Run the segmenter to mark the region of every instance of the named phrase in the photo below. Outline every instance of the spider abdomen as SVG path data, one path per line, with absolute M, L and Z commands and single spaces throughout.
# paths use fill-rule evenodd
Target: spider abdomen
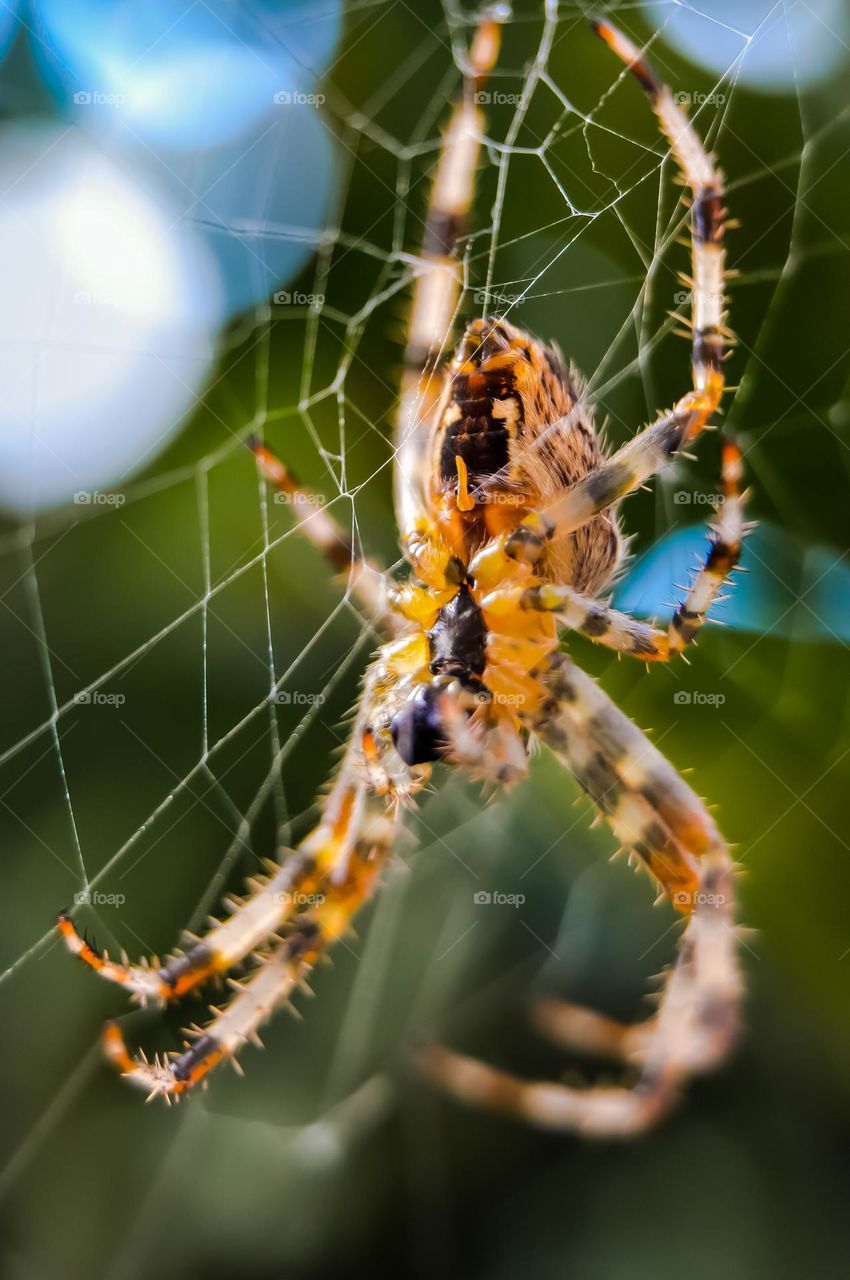
M 464 511 L 468 543 L 472 546 L 517 523 L 527 510 L 542 510 L 562 492 L 598 467 L 604 456 L 579 376 L 567 367 L 558 351 L 504 320 L 486 316 L 469 324 L 450 367 L 435 418 L 428 487 L 436 508 Z M 605 511 L 577 530 L 551 545 L 543 575 L 587 589 L 597 589 L 610 579 L 620 557 L 621 544 L 615 519 Z

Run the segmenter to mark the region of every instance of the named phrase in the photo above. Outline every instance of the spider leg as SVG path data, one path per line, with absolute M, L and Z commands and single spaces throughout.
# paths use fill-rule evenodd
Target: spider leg
M 622 653 L 649 661 L 667 660 L 671 656 L 667 633 L 610 607 L 603 602 L 566 584 L 544 582 L 534 586 L 510 586 L 497 589 L 483 598 L 482 608 L 489 619 L 503 613 L 509 616 L 517 610 L 555 613 L 560 625 L 568 630 L 575 631 L 598 643 Z
M 448 758 L 454 764 L 461 767 L 474 778 L 496 782 L 502 785 L 509 785 L 525 776 L 528 770 L 528 753 L 513 716 L 495 714 L 487 695 L 471 694 L 448 687 L 440 704 L 441 721 L 449 742 Z M 470 698 L 473 703 L 472 716 L 468 715 Z
M 342 875 L 327 877 L 313 905 L 296 916 L 283 940 L 244 981 L 230 981 L 236 993 L 228 1004 L 217 1011 L 207 1027 L 194 1033 L 197 1038 L 180 1053 L 152 1061 L 130 1055 L 115 1022 L 107 1025 L 104 1036 L 106 1051 L 124 1077 L 153 1096 L 177 1098 L 199 1083 L 223 1060 L 233 1060 L 247 1040 L 258 1042 L 258 1029 L 278 1007 L 288 1002 L 328 947 L 347 933 L 355 913 L 371 895 L 392 847 L 399 810 L 398 803 L 371 794 L 357 820 L 356 840 Z
M 253 877 L 249 883 L 250 895 L 242 900 L 229 900 L 231 914 L 227 920 L 213 922 L 211 929 L 187 951 L 176 954 L 160 965 L 156 957 L 136 963 L 117 962 L 100 952 L 79 933 L 70 916 L 64 912 L 59 915 L 58 928 L 70 951 L 105 979 L 123 986 L 139 1004 L 165 1003 L 179 998 L 211 978 L 225 973 L 261 946 L 297 913 L 299 904 L 319 891 L 329 868 L 340 855 L 344 829 L 330 830 L 324 824 L 316 830 L 324 836 L 323 844 L 311 836 L 281 864 L 265 875 Z M 356 791 L 352 790 L 346 797 L 349 809 L 354 807 Z
M 724 179 L 683 109 L 637 48 L 608 22 L 593 21 L 594 30 L 628 66 L 646 92 L 692 196 L 691 215 L 692 272 L 691 289 L 692 366 L 693 388 L 670 409 L 593 471 L 566 490 L 543 511 L 529 514 L 514 532 L 503 537 L 502 544 L 506 557 L 534 564 L 541 557 L 549 540 L 562 538 L 636 490 L 701 433 L 719 406 L 724 388 L 723 363 L 727 333 L 724 323 L 725 252 L 723 243 L 726 213 Z
M 550 716 L 551 708 L 538 720 L 537 729 L 557 749 L 567 749 L 570 736 L 583 736 L 592 746 L 597 757 L 613 775 L 616 787 L 640 796 L 657 814 L 660 821 L 686 853 L 698 861 L 714 850 L 725 850 L 725 845 L 716 824 L 704 804 L 673 766 L 645 734 L 615 704 L 599 685 L 564 654 L 556 653 L 549 659 L 545 678 L 553 698 L 554 714 Z M 662 880 L 664 889 L 675 898 L 674 887 Z M 674 905 L 686 908 L 690 904 L 674 901 Z
M 621 717 L 635 734 L 625 732 L 619 713 L 593 681 L 568 662 L 559 663 L 554 695 L 558 709 L 547 708 L 548 719 L 538 721 L 539 734 L 565 763 L 608 822 L 622 847 L 639 856 L 679 911 L 687 912 L 700 885 L 699 857 L 721 839 L 708 815 L 701 831 L 692 830 L 699 821 L 701 804 L 682 780 L 670 783 L 670 795 L 665 794 L 669 777 L 679 777 L 649 741 L 625 716 Z
M 696 575 L 684 601 L 679 605 L 666 631 L 636 619 L 566 584 L 546 582 L 533 586 L 509 585 L 490 592 L 482 601 L 482 609 L 492 620 L 503 614 L 511 615 L 516 609 L 555 613 L 561 626 L 579 633 L 602 645 L 645 661 L 667 661 L 683 651 L 694 639 L 706 620 L 710 606 L 738 563 L 744 534 L 743 517 L 743 498 L 740 492 L 741 458 L 738 447 L 729 441 L 724 441 L 722 471 L 723 485 L 722 502 L 712 530 L 711 544 L 704 564 Z
M 544 1129 L 578 1133 L 591 1139 L 631 1138 L 658 1123 L 677 1103 L 681 1081 L 690 1074 L 712 1064 L 715 1059 L 690 1047 L 702 1044 L 705 1028 L 694 1015 L 694 1005 L 706 999 L 701 973 L 711 967 L 707 948 L 703 946 L 686 962 L 682 952 L 663 994 L 663 1010 L 633 1057 L 639 1075 L 634 1085 L 575 1088 L 558 1082 L 526 1080 L 439 1045 L 429 1045 L 418 1051 L 418 1064 L 425 1075 L 468 1105 L 500 1110 Z M 704 1021 L 711 1021 L 707 1011 Z
M 222 975 L 266 943 L 299 912 L 303 903 L 322 891 L 327 879 L 346 866 L 369 792 L 379 790 L 391 796 L 403 795 L 411 780 L 400 759 L 377 751 L 368 723 L 378 697 L 377 686 L 381 675 L 380 660 L 367 676 L 360 712 L 346 753 L 318 825 L 280 865 L 270 864 L 268 874 L 251 878 L 247 898 L 229 901 L 230 918 L 213 922 L 210 930 L 185 953 L 178 953 L 161 965 L 156 958 L 134 964 L 114 961 L 91 945 L 77 930 L 69 914 L 61 912 L 57 926 L 70 951 L 106 979 L 124 987 L 139 1004 L 174 1001 L 215 975 Z
M 393 632 L 397 631 L 397 620 L 390 608 L 385 570 L 373 560 L 360 555 L 355 551 L 350 536 L 317 495 L 300 486 L 282 460 L 269 447 L 252 436 L 248 442 L 263 475 L 290 505 L 297 529 L 320 551 L 335 572 L 347 575 L 349 589 L 360 601 L 375 624 Z
M 245 900 L 231 902 L 233 914 L 225 921 L 215 921 L 205 936 L 184 953 L 178 953 L 160 965 L 156 957 L 136 963 L 112 961 L 106 953 L 101 953 L 80 934 L 70 916 L 64 912 L 59 915 L 58 928 L 70 951 L 105 979 L 123 986 L 139 1004 L 163 1003 L 178 999 L 214 976 L 224 974 L 272 936 L 296 913 L 299 903 L 317 892 L 324 879 L 326 866 L 336 855 L 337 843 L 329 843 L 323 857 L 294 850 L 283 864 L 267 875 L 255 878 L 250 882 L 253 892 Z
M 462 269 L 456 255 L 457 244 L 465 233 L 473 199 L 475 176 L 484 130 L 484 115 L 476 99 L 499 55 L 500 25 L 497 12 L 484 10 L 469 51 L 464 84 L 445 133 L 427 211 L 420 257 L 422 267 L 415 280 L 404 364 L 397 428 L 394 482 L 396 518 L 405 550 L 418 544 L 431 524 L 424 482 L 432 419 L 443 384 L 443 376 L 435 371 L 444 344 L 449 340 L 462 283 Z
M 645 1029 L 650 1023 L 630 1024 L 620 1022 L 579 1005 L 551 998 L 541 997 L 534 1003 L 533 1020 L 536 1029 L 562 1047 L 596 1057 L 628 1062 L 646 1034 Z
M 622 1057 L 634 1065 L 638 1073 L 635 1085 L 578 1089 L 559 1084 L 525 1081 L 439 1046 L 429 1046 L 421 1054 L 422 1069 L 464 1101 L 508 1111 L 546 1128 L 575 1130 L 592 1137 L 626 1137 L 648 1128 L 675 1104 L 681 1084 L 690 1075 L 713 1066 L 725 1056 L 734 1034 L 740 987 L 733 916 L 732 867 L 729 852 L 700 801 L 671 766 L 591 680 L 560 653 L 550 660 L 549 683 L 555 703 L 538 722 L 538 730 L 597 802 L 611 826 L 628 847 L 642 857 L 687 920 L 676 961 L 667 978 L 656 1015 L 631 1029 L 572 1006 L 543 1012 L 550 1031 L 583 1048 Z
M 722 465 L 723 499 L 716 521 L 711 528 L 711 542 L 705 562 L 694 578 L 685 599 L 678 607 L 669 626 L 668 637 L 671 653 L 680 652 L 692 641 L 706 620 L 709 609 L 722 587 L 739 563 L 745 529 L 743 521 L 743 509 L 745 497 L 740 491 L 742 468 L 740 451 L 731 441 L 725 440 L 723 446 Z
M 634 44 L 622 33 L 605 20 L 591 20 L 592 28 L 616 55 L 626 64 L 646 93 L 692 197 L 691 213 L 692 287 L 692 358 L 694 389 L 705 394 L 705 419 L 691 431 L 695 434 L 719 404 L 723 388 L 724 339 L 728 336 L 724 326 L 725 251 L 723 245 L 726 213 L 724 179 L 681 105 Z
M 405 667 L 393 643 L 383 646 L 367 676 L 361 707 L 351 739 L 319 822 L 286 863 L 261 884 L 245 902 L 235 905 L 233 918 L 216 926 L 188 957 L 177 957 L 159 972 L 154 990 L 138 988 L 151 977 L 151 968 L 128 965 L 103 967 L 105 962 L 90 947 L 88 956 L 75 944 L 80 935 L 60 925 L 73 949 L 102 973 L 140 994 L 165 999 L 185 992 L 212 972 L 222 973 L 252 953 L 259 967 L 243 981 L 228 980 L 237 993 L 182 1054 L 152 1062 L 129 1055 L 118 1027 L 110 1023 L 105 1032 L 105 1050 L 122 1074 L 154 1095 L 177 1096 L 187 1091 L 223 1059 L 231 1059 L 278 1005 L 286 1001 L 329 945 L 346 931 L 354 914 L 370 895 L 392 847 L 407 795 L 423 781 L 410 772 L 393 747 L 385 722 L 404 690 L 398 679 Z M 202 951 L 205 965 L 191 963 L 197 952 Z

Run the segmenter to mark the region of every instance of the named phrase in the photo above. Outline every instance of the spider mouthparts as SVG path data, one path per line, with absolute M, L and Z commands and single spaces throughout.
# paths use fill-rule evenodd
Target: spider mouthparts
M 419 686 L 406 704 L 393 718 L 390 729 L 393 742 L 404 763 L 410 767 L 419 764 L 432 763 L 440 759 L 448 744 L 439 710 L 439 702 L 443 688 L 432 684 L 425 684 Z

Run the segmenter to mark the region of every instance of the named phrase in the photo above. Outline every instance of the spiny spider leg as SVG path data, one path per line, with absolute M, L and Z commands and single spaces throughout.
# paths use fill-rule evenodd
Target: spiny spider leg
M 232 914 L 225 921 L 214 921 L 208 933 L 185 953 L 175 955 L 160 966 L 156 958 L 136 964 L 115 962 L 96 950 L 77 930 L 68 913 L 61 913 L 57 925 L 70 951 L 106 979 L 121 985 L 140 1003 L 174 1001 L 214 976 L 224 974 L 269 940 L 299 912 L 301 905 L 321 890 L 328 877 L 345 864 L 350 853 L 364 799 L 363 773 L 375 770 L 392 791 L 392 779 L 382 771 L 381 761 L 365 760 L 364 738 L 373 699 L 375 677 L 374 668 L 366 679 L 361 712 L 332 791 L 328 797 L 320 823 L 280 865 L 268 863 L 269 873 L 249 880 L 250 896 L 229 903 Z
M 682 780 L 671 784 L 671 802 L 661 802 L 668 775 L 676 773 L 639 729 L 635 738 L 624 726 L 636 727 L 618 712 L 600 689 L 562 654 L 552 664 L 549 682 L 555 704 L 538 721 L 540 736 L 563 761 L 606 819 L 623 848 L 638 855 L 679 911 L 687 911 L 699 881 L 698 857 L 710 841 L 720 840 L 713 823 L 703 833 L 703 842 L 695 841 L 690 833 L 691 813 L 699 814 L 699 803 Z M 680 807 L 688 806 L 687 827 L 675 811 L 676 799 Z
M 687 281 L 691 291 L 692 362 L 693 388 L 670 410 L 543 511 L 530 513 L 513 533 L 502 539 L 506 556 L 534 564 L 542 556 L 547 542 L 577 529 L 595 515 L 626 497 L 662 468 L 706 427 L 720 403 L 724 387 L 723 364 L 727 331 L 724 322 L 725 251 L 723 244 L 726 213 L 724 179 L 682 108 L 639 51 L 626 37 L 605 21 L 597 20 L 591 26 L 610 48 L 625 62 L 646 92 L 692 196 L 691 231 L 693 280 Z
M 324 861 L 294 850 L 285 862 L 265 875 L 253 877 L 248 883 L 252 893 L 242 901 L 231 900 L 232 915 L 226 921 L 214 922 L 210 930 L 186 952 L 176 954 L 161 965 L 156 957 L 134 963 L 113 961 L 106 952 L 100 952 L 80 934 L 68 912 L 59 913 L 58 928 L 70 951 L 105 979 L 123 986 L 139 1004 L 164 1003 L 181 997 L 214 976 L 225 973 L 260 946 L 296 913 L 299 899 L 314 893 L 325 875 Z M 333 856 L 333 845 L 328 845 L 328 853 Z
M 667 978 L 657 1014 L 629 1030 L 587 1011 L 567 1007 L 560 1022 L 549 1010 L 549 1026 L 589 1050 L 622 1056 L 635 1064 L 639 1072 L 635 1086 L 575 1088 L 543 1082 L 527 1082 L 439 1046 L 429 1046 L 419 1054 L 424 1071 L 464 1101 L 509 1111 L 545 1128 L 573 1130 L 595 1137 L 628 1137 L 649 1127 L 676 1102 L 680 1085 L 689 1075 L 712 1067 L 724 1056 L 734 1032 L 741 985 L 736 959 L 731 860 L 711 818 L 675 770 L 590 679 L 559 653 L 550 662 L 550 687 L 558 709 L 539 719 L 539 732 L 592 796 L 621 840 L 643 858 L 687 921 L 676 961 Z M 692 876 L 687 884 L 681 879 L 684 869 Z
M 248 1040 L 259 1043 L 257 1031 L 279 1006 L 287 1004 L 327 948 L 348 932 L 353 916 L 373 892 L 392 847 L 399 810 L 399 803 L 369 794 L 357 818 L 358 829 L 343 874 L 328 878 L 314 904 L 296 916 L 286 936 L 269 955 L 260 957 L 258 968 L 242 981 L 228 980 L 236 993 L 204 1029 L 193 1030 L 194 1041 L 181 1053 L 148 1061 L 144 1056 L 131 1057 L 115 1022 L 108 1024 L 104 1033 L 105 1049 L 124 1077 L 153 1096 L 176 1099 L 203 1080 L 223 1060 L 235 1063 L 238 1052 Z
M 685 599 L 678 607 L 666 632 L 621 612 L 567 584 L 546 582 L 531 587 L 512 585 L 499 588 L 484 597 L 481 606 L 489 618 L 513 614 L 517 609 L 555 613 L 561 626 L 580 633 L 597 643 L 645 661 L 668 661 L 682 652 L 694 639 L 705 622 L 711 605 L 739 562 L 743 536 L 743 497 L 740 491 L 742 469 L 740 450 L 729 440 L 723 443 L 721 504 L 715 521 L 711 526 L 711 543 L 703 566 L 696 574 Z
M 714 849 L 725 847 L 717 826 L 704 804 L 680 774 L 642 730 L 617 707 L 601 686 L 564 654 L 553 654 L 547 665 L 546 680 L 558 711 L 566 720 L 568 732 L 571 722 L 583 732 L 591 734 L 597 754 L 615 774 L 619 784 L 643 797 L 653 808 L 680 845 L 693 857 L 700 858 Z M 537 731 L 544 735 L 546 722 L 540 720 Z
M 730 336 L 724 325 L 725 251 L 723 245 L 726 215 L 724 178 L 681 105 L 635 45 L 621 32 L 604 20 L 591 20 L 592 29 L 628 67 L 646 93 L 684 179 L 692 194 L 691 217 L 691 239 L 693 279 L 684 281 L 692 288 L 692 361 L 694 390 L 705 394 L 704 410 L 707 418 L 718 406 L 724 383 L 722 369 L 726 339 Z
M 384 647 L 380 661 L 369 672 L 351 742 L 318 826 L 280 866 L 270 865 L 269 876 L 253 878 L 247 899 L 230 903 L 231 918 L 217 923 L 185 954 L 176 955 L 161 966 L 156 960 L 138 964 L 112 961 L 82 938 L 68 913 L 61 914 L 57 925 L 70 950 L 104 977 L 123 986 L 140 1002 L 173 1000 L 251 956 L 288 928 L 301 928 L 303 900 L 322 896 L 320 922 L 352 912 L 365 895 L 346 883 L 348 868 L 364 855 L 358 844 L 362 821 L 375 802 L 395 812 L 407 793 L 419 785 L 385 739 L 378 740 L 368 724 L 376 702 L 376 682 L 385 696 L 397 670 L 403 673 L 425 641 L 421 630 Z M 433 403 L 439 389 L 433 365 L 440 343 L 447 339 L 459 291 L 460 274 L 451 256 L 471 205 L 476 164 L 483 135 L 483 116 L 474 100 L 498 53 L 500 15 L 496 9 L 483 13 L 470 52 L 462 100 L 456 105 L 441 154 L 426 226 L 425 267 L 416 284 L 399 425 L 400 442 L 397 471 L 405 471 L 405 458 L 412 463 L 399 490 L 408 496 L 397 505 L 402 528 L 411 528 L 424 515 L 421 446 L 431 422 L 422 406 Z M 349 539 L 327 512 L 305 501 L 291 504 L 299 529 L 319 547 L 336 568 L 348 568 L 354 576 L 352 585 L 379 616 L 384 601 L 352 552 Z M 247 981 L 252 993 L 274 987 L 283 999 L 296 971 L 291 940 L 284 937 L 266 968 L 280 980 L 260 972 Z M 392 603 L 407 620 L 423 628 L 428 613 L 440 609 L 440 592 L 431 600 L 424 589 L 412 584 L 393 593 Z M 304 500 L 306 494 L 271 450 L 252 439 L 250 443 L 267 478 L 287 495 Z M 113 1027 L 107 1034 L 107 1048 L 114 1060 L 130 1075 L 141 1067 L 128 1056 L 119 1032 Z M 265 1009 L 268 999 L 234 1001 L 249 1025 L 253 1009 Z M 193 1077 L 202 1054 L 177 1068 Z M 432 365 L 420 378 L 419 370 L 423 349 Z M 369 861 L 380 862 L 377 853 L 369 853 Z
M 390 609 L 385 570 L 373 560 L 359 555 L 355 550 L 350 537 L 319 496 L 301 486 L 281 459 L 269 446 L 251 435 L 247 442 L 255 456 L 263 475 L 290 504 L 296 527 L 322 554 L 337 573 L 346 575 L 351 592 L 360 600 L 374 625 L 394 633 L 398 632 L 397 619 Z
M 462 281 L 462 269 L 456 254 L 457 244 L 466 232 L 474 193 L 475 175 L 486 124 L 477 99 L 498 57 L 500 42 L 500 14 L 496 8 L 484 9 L 469 51 L 463 91 L 455 105 L 443 142 L 429 201 L 420 256 L 425 266 L 415 279 L 397 425 L 395 469 L 395 514 L 404 548 L 415 547 L 431 522 L 424 481 L 433 415 L 443 384 L 443 372 L 434 370 L 444 347 L 449 344 Z
M 105 1030 L 105 1050 L 124 1076 L 154 1095 L 160 1094 L 169 1099 L 187 1092 L 224 1059 L 233 1061 L 245 1041 L 256 1038 L 257 1029 L 279 1005 L 286 1003 L 327 948 L 346 933 L 353 918 L 377 886 L 396 839 L 411 778 L 392 748 L 367 726 L 376 705 L 373 685 L 369 684 L 350 748 L 328 800 L 322 822 L 297 850 L 317 869 L 311 879 L 302 878 L 288 899 L 302 902 L 275 931 L 285 935 L 270 953 L 255 955 L 260 967 L 243 980 L 228 980 L 237 993 L 206 1028 L 193 1030 L 196 1040 L 172 1060 L 132 1058 L 115 1023 L 110 1023 Z

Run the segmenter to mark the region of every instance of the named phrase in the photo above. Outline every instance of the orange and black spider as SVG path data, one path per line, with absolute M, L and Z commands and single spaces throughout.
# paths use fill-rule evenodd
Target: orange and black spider
M 251 957 L 255 961 L 230 1000 L 182 1053 L 152 1062 L 130 1056 L 114 1023 L 107 1029 L 107 1048 L 126 1078 L 153 1094 L 178 1097 L 241 1049 L 277 1007 L 283 1005 L 377 887 L 404 813 L 438 761 L 502 783 L 524 775 L 533 737 L 548 745 L 599 807 L 622 846 L 642 860 L 687 923 L 655 1016 L 631 1028 L 562 1003 L 547 1006 L 545 1029 L 566 1044 L 617 1057 L 638 1072 L 635 1086 L 581 1088 L 526 1082 L 439 1047 L 419 1055 L 424 1070 L 467 1102 L 501 1107 L 544 1127 L 623 1136 L 645 1129 L 670 1108 L 685 1077 L 719 1063 L 730 1048 L 740 994 L 730 852 L 702 802 L 649 740 L 558 647 L 566 630 L 642 660 L 668 661 L 692 640 L 739 556 L 742 533 L 739 453 L 729 442 L 723 448 L 723 498 L 706 561 L 666 632 L 615 611 L 599 598 L 623 560 L 618 504 L 698 437 L 718 409 L 723 389 L 724 181 L 683 110 L 637 49 L 606 22 L 594 22 L 595 31 L 632 71 L 647 94 L 692 196 L 692 390 L 610 457 L 603 450 L 583 384 L 554 349 L 497 316 L 479 318 L 466 329 L 450 365 L 440 363 L 462 286 L 455 248 L 467 225 L 484 127 L 480 89 L 497 58 L 501 28 L 495 11 L 481 17 L 469 54 L 464 87 L 446 131 L 432 192 L 414 294 L 397 425 L 395 502 L 402 547 L 413 574 L 406 585 L 393 585 L 378 567 L 358 557 L 329 513 L 311 501 L 292 504 L 298 526 L 339 567 L 386 637 L 367 672 L 352 736 L 316 828 L 264 876 L 249 883 L 249 895 L 188 951 L 160 965 L 111 962 L 83 940 L 66 914 L 58 925 L 70 948 L 103 976 L 124 986 L 139 1001 L 170 1001 Z M 258 440 L 249 441 L 268 481 L 291 493 L 301 492 L 282 462 Z

